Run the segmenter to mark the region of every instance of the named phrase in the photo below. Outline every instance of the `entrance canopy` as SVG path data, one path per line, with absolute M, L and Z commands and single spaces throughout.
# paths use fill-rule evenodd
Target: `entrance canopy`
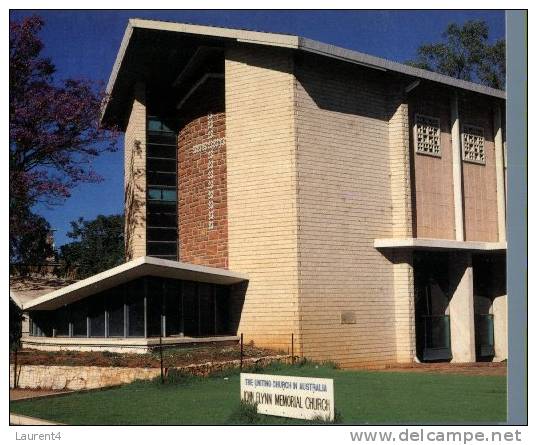
M 429 250 L 455 250 L 478 251 L 502 251 L 506 250 L 507 246 L 506 242 L 491 242 L 469 241 L 462 241 L 443 239 L 421 238 L 383 238 L 374 240 L 374 247 L 378 249 L 385 249 L 389 248 L 400 249 Z
M 22 310 L 53 310 L 95 294 L 144 276 L 151 276 L 193 281 L 203 283 L 226 285 L 234 284 L 248 280 L 247 275 L 222 269 L 150 257 L 141 257 L 83 280 L 46 294 L 22 304 Z

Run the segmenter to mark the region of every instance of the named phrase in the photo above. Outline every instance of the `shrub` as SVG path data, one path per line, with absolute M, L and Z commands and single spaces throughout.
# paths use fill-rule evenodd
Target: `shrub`
M 232 413 L 228 419 L 227 424 L 246 424 L 248 425 L 253 424 L 258 424 L 262 423 L 262 415 L 258 414 L 257 409 L 257 404 L 241 401 L 237 409 Z

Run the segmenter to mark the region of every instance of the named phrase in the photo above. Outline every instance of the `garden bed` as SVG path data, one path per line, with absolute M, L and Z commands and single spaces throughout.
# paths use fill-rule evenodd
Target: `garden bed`
M 52 352 L 26 349 L 18 352 L 18 365 L 92 366 L 107 367 L 154 368 L 160 367 L 160 355 L 158 351 L 144 354 L 99 352 L 56 351 Z M 163 349 L 163 366 L 168 367 L 177 367 L 210 362 L 219 362 L 240 359 L 240 345 L 236 345 L 216 346 L 218 345 L 172 348 Z M 277 351 L 259 348 L 249 345 L 244 345 L 243 352 L 243 358 L 256 358 L 272 356 L 278 354 Z M 10 363 L 14 363 L 14 357 L 11 353 Z

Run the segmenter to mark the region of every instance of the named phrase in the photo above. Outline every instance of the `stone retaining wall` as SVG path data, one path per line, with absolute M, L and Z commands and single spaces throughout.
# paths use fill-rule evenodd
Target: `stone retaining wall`
M 130 383 L 136 380 L 146 380 L 160 376 L 160 368 L 100 367 L 94 366 L 57 366 L 35 365 L 20 365 L 18 371 L 18 387 L 34 389 L 75 390 L 93 389 Z M 205 376 L 211 373 L 240 367 L 240 359 L 226 362 L 211 362 L 174 368 L 194 375 Z M 287 355 L 244 359 L 242 364 L 248 367 L 255 365 L 264 366 L 276 361 L 287 363 L 291 361 L 291 357 Z M 14 376 L 14 366 L 10 364 L 10 387 L 13 388 Z

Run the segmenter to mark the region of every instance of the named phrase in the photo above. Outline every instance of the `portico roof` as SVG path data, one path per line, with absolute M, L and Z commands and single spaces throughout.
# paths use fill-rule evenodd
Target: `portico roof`
M 120 127 L 125 125 L 125 115 L 128 111 L 127 101 L 131 99 L 133 82 L 156 75 L 172 84 L 177 75 L 186 67 L 200 46 L 223 47 L 230 43 L 239 43 L 271 46 L 305 52 L 364 66 L 375 70 L 392 72 L 407 76 L 410 80 L 422 79 L 473 92 L 502 99 L 506 97 L 504 91 L 391 61 L 356 51 L 335 46 L 299 36 L 219 27 L 195 25 L 182 23 L 131 18 L 128 23 L 106 89 L 108 99 L 103 106 L 101 120 L 106 125 L 118 124 Z
M 506 250 L 507 246 L 507 242 L 492 242 L 470 241 L 461 241 L 445 239 L 421 238 L 383 238 L 374 240 L 374 247 L 378 249 L 394 248 L 399 249 L 409 248 L 419 250 L 455 250 L 478 251 L 497 251 Z
M 194 281 L 199 282 L 226 285 L 234 284 L 248 280 L 248 276 L 244 274 L 222 269 L 145 256 L 139 258 L 62 288 L 45 294 L 22 304 L 22 310 L 52 310 L 79 300 L 143 276 L 153 276 Z

